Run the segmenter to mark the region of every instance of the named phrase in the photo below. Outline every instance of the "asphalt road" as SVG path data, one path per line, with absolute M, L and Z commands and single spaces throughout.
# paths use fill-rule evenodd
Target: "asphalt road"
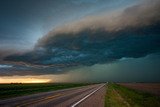
M 76 88 L 66 89 L 55 91 L 47 92 L 36 94 L 20 97 L 13 98 L 4 100 L 0 100 L 0 107 L 104 107 L 105 86 L 105 85 L 106 84 L 94 84 L 96 85 L 92 85 L 80 87 Z

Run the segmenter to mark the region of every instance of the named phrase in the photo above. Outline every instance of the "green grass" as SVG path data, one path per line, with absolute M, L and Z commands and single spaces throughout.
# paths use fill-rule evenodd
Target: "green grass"
M 36 84 L 0 84 L 0 99 L 4 99 L 14 97 L 25 95 L 27 95 L 41 92 L 45 92 L 55 90 L 70 88 L 84 86 L 84 85 L 88 85 L 90 84 L 80 83 L 58 83 L 60 84 L 56 83 L 38 83 Z
M 107 88 L 105 102 L 105 106 L 108 107 L 160 107 L 160 97 L 152 95 L 151 94 L 140 91 L 127 88 L 126 87 L 115 84 L 109 84 Z
M 127 107 L 127 105 L 123 99 L 119 94 L 119 92 L 118 94 L 113 85 L 114 84 L 109 84 L 108 86 L 107 84 L 107 88 L 105 100 L 105 107 Z

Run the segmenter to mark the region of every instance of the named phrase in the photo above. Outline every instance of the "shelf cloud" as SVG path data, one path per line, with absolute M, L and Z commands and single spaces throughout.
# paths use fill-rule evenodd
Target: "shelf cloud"
M 38 40 L 33 50 L 22 54 L 13 54 L 8 56 L 4 58 L 4 61 L 23 62 L 32 65 L 41 65 L 46 66 L 50 69 L 48 73 L 56 73 L 61 71 L 68 67 L 81 66 L 81 65 L 90 66 L 97 64 L 111 63 L 119 60 L 125 57 L 128 58 L 135 58 L 144 57 L 147 55 L 156 53 L 160 52 L 160 35 L 159 37 L 160 32 L 159 27 L 160 29 L 160 0 L 146 0 L 138 4 L 128 7 L 124 9 L 108 13 L 104 13 L 103 15 L 92 16 L 88 16 L 80 20 L 72 22 L 56 28 L 49 32 L 49 33 Z M 39 69 L 34 68 L 34 71 L 38 71 Z M 55 67 L 49 67 L 54 66 Z

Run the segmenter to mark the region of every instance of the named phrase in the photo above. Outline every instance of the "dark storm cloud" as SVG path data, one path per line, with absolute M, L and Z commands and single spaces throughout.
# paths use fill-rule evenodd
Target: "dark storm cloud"
M 19 51 L 18 51 L 14 49 L 4 49 L 2 50 L 1 48 L 0 53 L 0 62 L 4 60 L 2 59 L 7 56 L 12 55 L 16 53 L 24 53 Z
M 11 61 L 18 61 L 32 64 L 37 65 L 53 65 L 57 66 L 61 65 L 64 67 L 68 67 L 78 65 L 92 65 L 98 63 L 108 63 L 120 59 L 124 57 L 131 57 L 136 58 L 145 56 L 149 54 L 159 52 L 160 50 L 160 35 L 159 37 L 160 31 L 159 32 L 160 24 L 160 6 L 159 8 L 160 3 L 159 0 L 155 0 L 152 2 L 151 0 L 147 0 L 147 2 L 144 1 L 143 3 L 130 7 L 120 12 L 121 13 L 116 12 L 110 15 L 98 16 L 92 17 L 88 17 L 79 21 L 71 23 L 53 30 L 45 36 L 38 41 L 34 50 L 23 54 L 17 54 L 6 57 L 4 60 Z
M 104 63 L 112 61 L 114 61 L 123 57 L 133 57 L 135 58 L 144 56 L 151 53 L 159 52 L 160 48 L 160 38 L 158 34 L 160 33 L 158 29 L 160 29 L 159 28 L 160 27 L 157 25 L 143 29 L 134 30 L 130 29 L 122 31 L 112 33 L 108 33 L 103 30 L 100 30 L 95 32 L 87 31 L 81 32 L 75 35 L 74 34 L 64 35 L 59 35 L 55 36 L 46 43 L 49 43 L 42 47 L 36 47 L 35 51 L 30 52 L 20 55 L 13 55 L 6 58 L 6 60 L 17 61 L 21 61 L 34 64 L 48 65 L 53 64 L 62 64 L 66 66 L 71 65 L 77 65 L 81 64 L 86 65 L 91 65 L 97 63 Z

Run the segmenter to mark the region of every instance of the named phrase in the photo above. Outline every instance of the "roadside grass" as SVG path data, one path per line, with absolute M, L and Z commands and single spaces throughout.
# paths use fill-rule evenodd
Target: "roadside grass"
M 106 95 L 105 100 L 105 107 L 129 107 L 127 105 L 123 99 L 117 92 L 112 84 L 108 84 L 107 87 Z
M 34 84 L 0 84 L 0 99 L 4 99 L 14 97 L 26 95 L 33 94 L 37 93 L 50 91 L 55 90 L 57 90 L 69 88 L 78 87 L 88 85 L 90 84 L 84 83 L 36 83 Z
M 116 84 L 111 84 L 111 83 L 107 85 L 107 88 L 105 100 L 105 106 L 108 107 L 160 107 L 160 98 L 159 96 L 151 95 L 151 94 L 136 90 L 130 89 L 126 87 Z M 119 99 L 120 97 L 121 99 L 121 100 Z M 117 101 L 114 101 L 115 100 Z

